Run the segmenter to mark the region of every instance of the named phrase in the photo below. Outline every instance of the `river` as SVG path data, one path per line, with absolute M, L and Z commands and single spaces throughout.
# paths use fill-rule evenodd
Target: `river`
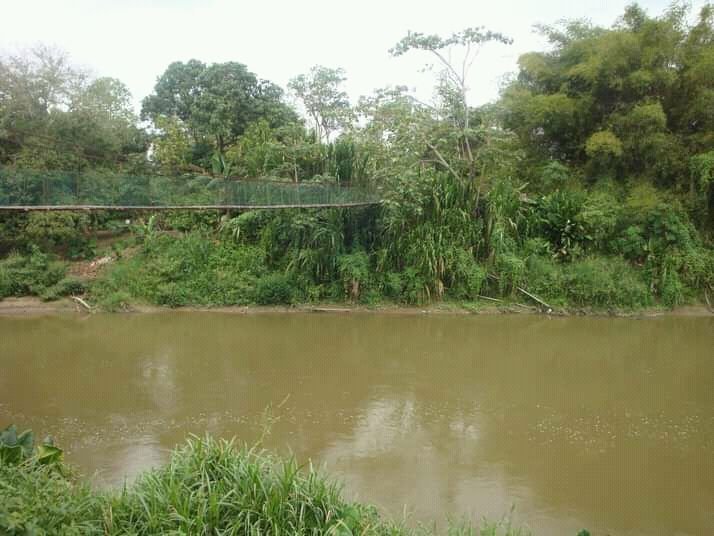
M 34 317 L 0 317 L 0 428 L 10 423 L 53 436 L 66 452 L 66 459 L 99 485 L 119 485 L 142 470 L 162 463 L 188 433 L 233 437 L 253 443 L 263 434 L 266 448 L 320 464 L 344 483 L 346 496 L 378 505 L 386 515 L 400 518 L 407 512 L 411 521 L 444 520 L 448 515 L 497 518 L 512 511 L 515 522 L 527 524 L 537 534 L 574 534 L 583 527 L 595 534 L 642 535 L 714 535 L 714 319 L 710 317 L 665 317 L 648 319 L 376 314 L 254 314 L 168 312 L 155 314 L 65 315 Z

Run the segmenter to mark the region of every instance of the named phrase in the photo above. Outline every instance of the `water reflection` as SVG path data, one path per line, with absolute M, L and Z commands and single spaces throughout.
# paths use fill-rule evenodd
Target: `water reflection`
M 498 517 L 516 505 L 516 516 L 543 534 L 575 533 L 579 527 L 619 534 L 702 534 L 714 525 L 711 505 L 714 500 L 714 364 L 714 322 L 708 318 L 671 318 L 642 321 L 618 319 L 550 319 L 539 317 L 453 317 L 292 315 L 238 316 L 215 314 L 168 313 L 145 315 L 0 319 L 0 425 L 13 421 L 56 436 L 71 460 L 102 483 L 115 484 L 165 460 L 169 449 L 193 432 L 255 440 L 268 420 L 273 426 L 265 446 L 322 463 L 344 480 L 347 494 L 380 504 L 398 518 L 407 504 L 416 519 L 443 519 L 446 514 Z

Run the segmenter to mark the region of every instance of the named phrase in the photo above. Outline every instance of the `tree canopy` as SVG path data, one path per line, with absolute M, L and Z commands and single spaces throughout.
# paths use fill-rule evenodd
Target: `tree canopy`
M 552 158 L 587 168 L 590 180 L 606 175 L 617 178 L 644 177 L 662 187 L 684 187 L 689 184 L 688 173 L 689 159 L 696 154 L 712 149 L 714 126 L 714 20 L 711 5 L 703 8 L 695 25 L 687 26 L 688 9 L 675 3 L 661 17 L 649 17 L 642 8 L 634 4 L 627 7 L 623 15 L 612 28 L 600 28 L 583 21 L 573 21 L 539 28 L 551 44 L 551 51 L 530 53 L 520 56 L 518 78 L 503 91 L 504 126 L 515 131 L 533 158 Z
M 23 54 L 0 58 L 0 163 L 45 169 L 82 169 L 88 167 L 113 167 L 130 165 L 133 159 L 146 151 L 148 137 L 136 124 L 137 119 L 132 110 L 130 92 L 121 81 L 111 78 L 93 78 L 89 73 L 72 66 L 64 53 L 45 47 L 38 47 Z
M 185 62 L 173 62 L 158 79 L 153 93 L 143 100 L 141 118 L 151 120 L 157 128 L 163 119 L 178 119 L 190 134 L 196 145 L 207 143 L 221 154 L 243 134 L 251 123 L 263 119 L 273 127 L 278 127 L 298 120 L 295 112 L 282 101 L 283 90 L 271 82 L 260 79 L 243 64 L 236 62 L 219 63 L 208 65 L 197 60 Z

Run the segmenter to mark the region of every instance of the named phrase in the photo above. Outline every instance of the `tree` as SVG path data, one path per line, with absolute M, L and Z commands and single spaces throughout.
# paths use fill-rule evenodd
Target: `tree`
M 179 119 L 175 117 L 167 117 L 161 116 L 157 118 L 157 126 L 163 133 L 154 140 L 154 158 L 164 172 L 173 175 L 181 173 L 187 170 L 189 164 L 191 152 L 191 143 L 190 138 Z
M 497 131 L 483 122 L 484 127 L 478 133 L 472 128 L 471 121 L 472 111 L 468 103 L 468 78 L 479 49 L 485 44 L 491 42 L 510 44 L 512 40 L 502 34 L 479 27 L 465 29 L 445 38 L 435 35 L 427 35 L 416 32 L 410 32 L 389 51 L 395 58 L 414 50 L 425 51 L 435 58 L 442 67 L 437 93 L 440 101 L 437 107 L 433 108 L 437 118 L 442 120 L 441 127 L 451 131 L 444 137 L 453 143 L 451 154 L 456 157 L 456 163 L 439 148 L 434 140 L 427 140 L 426 144 L 433 153 L 440 164 L 457 180 L 463 179 L 463 173 L 459 168 L 465 167 L 466 178 L 471 182 L 477 177 L 479 153 L 474 146 L 478 137 L 482 138 L 481 143 L 486 149 L 490 144 L 490 137 Z M 476 193 L 476 206 L 478 203 L 486 175 L 482 171 Z M 462 49 L 462 60 L 458 63 L 451 59 L 455 48 Z
M 260 80 L 241 63 L 231 62 L 207 65 L 197 60 L 191 60 L 186 63 L 178 62 L 172 63 L 157 81 L 153 94 L 145 98 L 142 104 L 142 118 L 149 119 L 156 125 L 160 117 L 175 117 L 184 124 L 197 145 L 204 139 L 211 139 L 215 149 L 220 155 L 244 133 L 248 125 L 260 119 L 265 119 L 271 126 L 275 127 L 297 120 L 297 116 L 282 100 L 283 92 L 279 87 L 266 80 Z
M 714 148 L 714 17 L 711 5 L 703 7 L 696 25 L 688 27 L 688 7 L 683 3 L 675 3 L 660 17 L 651 17 L 637 5 L 628 6 L 623 15 L 612 28 L 600 28 L 581 21 L 569 21 L 553 27 L 541 26 L 540 30 L 550 41 L 553 50 L 520 56 L 518 77 L 503 91 L 504 125 L 516 132 L 534 162 L 546 159 L 560 160 L 584 169 L 593 180 L 603 175 L 623 179 L 641 177 L 661 187 L 689 188 L 688 159 L 694 154 L 706 152 Z
M 115 167 L 122 165 L 132 155 L 146 152 L 146 137 L 136 124 L 136 119 L 131 108 L 131 96 L 126 86 L 116 79 L 106 78 L 93 79 L 89 73 L 72 66 L 65 53 L 45 47 L 38 47 L 23 54 L 0 59 L 0 163 L 10 163 L 17 166 L 50 169 L 77 170 L 88 166 Z
M 288 86 L 302 102 L 314 125 L 316 141 L 329 141 L 331 134 L 338 130 L 347 126 L 351 122 L 352 114 L 347 94 L 339 88 L 345 80 L 344 71 L 340 68 L 335 69 L 317 65 L 311 68 L 309 74 L 302 74 L 294 78 L 289 82 Z
M 40 46 L 19 55 L 14 55 L 0 59 L 0 156 L 4 161 L 14 162 L 22 151 L 46 143 L 51 135 L 48 131 L 50 115 L 68 105 L 73 88 L 81 84 L 85 74 L 70 67 L 66 53 Z
M 390 51 L 395 57 L 413 51 L 425 51 L 441 63 L 434 104 L 421 102 L 401 87 L 384 89 L 369 98 L 362 98 L 358 109 L 363 118 L 364 127 L 357 132 L 361 145 L 370 151 L 374 174 L 383 180 L 384 213 L 381 222 L 385 247 L 378 255 L 381 270 L 388 266 L 405 274 L 405 292 L 413 302 L 441 298 L 447 289 L 462 296 L 477 295 L 484 274 L 476 263 L 480 245 L 486 244 L 482 192 L 492 182 L 511 171 L 519 152 L 511 150 L 512 136 L 498 126 L 495 112 L 486 106 L 476 110 L 469 106 L 467 81 L 478 47 L 487 42 L 509 43 L 507 37 L 481 29 L 467 29 L 446 38 L 410 33 Z M 449 60 L 462 51 L 462 61 L 458 64 Z
M 171 63 L 162 75 L 158 77 L 153 93 L 142 100 L 141 119 L 155 122 L 157 117 L 162 116 L 168 117 L 173 116 L 188 124 L 193 114 L 196 101 L 200 96 L 202 89 L 200 82 L 200 77 L 207 67 L 203 62 L 193 59 L 185 63 L 177 62 Z

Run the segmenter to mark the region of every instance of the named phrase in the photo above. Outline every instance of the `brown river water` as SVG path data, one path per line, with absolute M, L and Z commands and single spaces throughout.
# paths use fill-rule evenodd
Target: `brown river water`
M 645 319 L 369 314 L 237 314 L 168 312 L 157 314 L 25 317 L 0 317 L 0 428 L 10 423 L 53 436 L 65 450 L 68 461 L 99 485 L 120 485 L 139 471 L 165 462 L 170 450 L 192 432 L 255 441 L 269 423 L 265 447 L 319 464 L 344 483 L 346 496 L 375 504 L 389 517 L 442 523 L 448 517 L 499 518 L 513 509 L 513 521 L 526 524 L 537 534 L 574 534 L 585 526 L 595 535 L 714 535 L 714 318 L 668 317 Z

